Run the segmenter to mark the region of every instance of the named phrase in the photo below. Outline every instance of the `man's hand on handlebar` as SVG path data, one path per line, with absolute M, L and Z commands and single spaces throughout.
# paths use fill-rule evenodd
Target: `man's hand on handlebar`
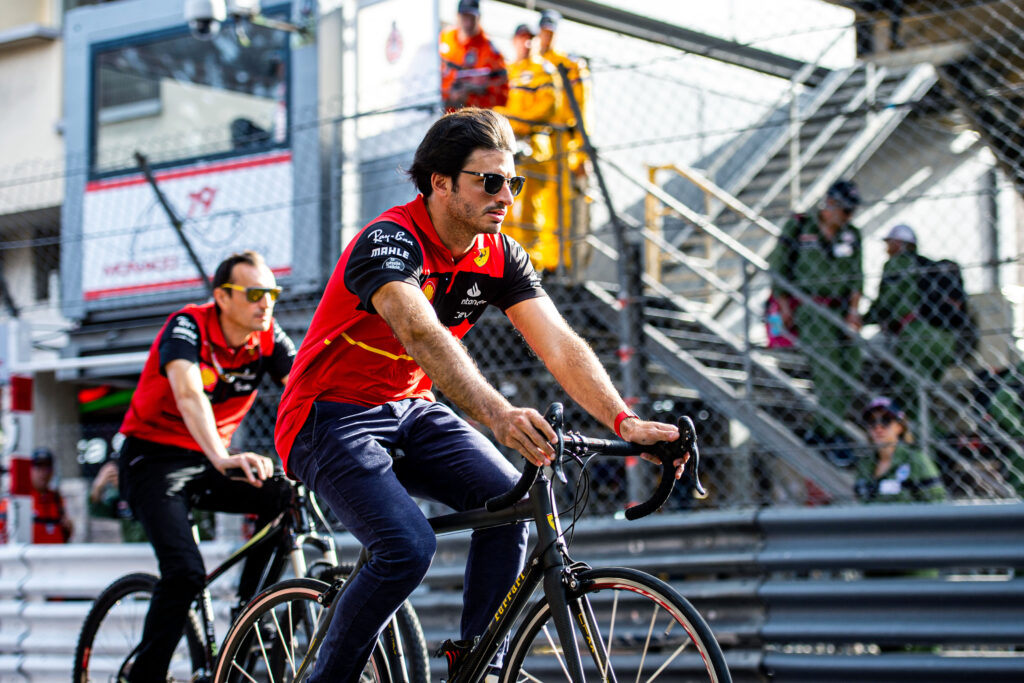
M 553 429 L 539 412 L 531 408 L 511 407 L 492 424 L 491 428 L 499 442 L 518 451 L 531 463 L 540 466 L 550 465 L 555 453 L 552 444 L 557 437 Z
M 261 487 L 264 480 L 272 476 L 274 471 L 273 461 L 269 458 L 252 452 L 246 452 L 215 459 L 210 458 L 212 464 L 220 473 L 233 479 L 246 480 L 251 486 Z
M 623 439 L 635 444 L 650 445 L 664 441 L 677 441 L 680 436 L 678 427 L 670 424 L 630 418 L 622 421 L 619 429 Z M 684 467 L 691 454 L 687 453 L 681 458 L 675 460 L 675 479 L 680 479 L 683 473 Z M 650 454 L 644 453 L 641 457 L 655 464 L 661 464 L 661 460 Z

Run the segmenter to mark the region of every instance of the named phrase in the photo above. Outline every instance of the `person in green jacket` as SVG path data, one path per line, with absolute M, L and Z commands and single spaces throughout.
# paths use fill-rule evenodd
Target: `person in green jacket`
M 859 230 L 849 222 L 862 199 L 853 181 L 841 180 L 831 185 L 816 214 L 795 214 L 785 225 L 768 262 L 772 272 L 780 275 L 812 298 L 815 302 L 843 320 L 852 330 L 860 330 L 861 321 L 858 309 L 863 283 L 861 236 Z M 844 332 L 811 306 L 801 305 L 776 285 L 771 294 L 778 303 L 784 328 L 796 331 L 802 348 L 806 350 L 816 397 L 820 405 L 842 418 L 851 402 L 851 387 L 829 364 L 857 379 L 861 373 L 861 351 Z M 840 426 L 824 414 L 818 414 L 804 438 L 809 444 L 823 447 L 825 455 L 837 465 L 847 466 L 853 461 L 853 453 Z
M 955 361 L 956 337 L 952 329 L 929 324 L 920 314 L 923 305 L 927 305 L 919 284 L 923 267 L 917 252 L 917 239 L 913 229 L 906 225 L 895 225 L 884 238 L 889 259 L 884 266 L 878 296 L 864 316 L 864 324 L 875 323 L 894 338 L 894 355 L 920 377 L 939 383 L 947 368 Z M 900 404 L 906 406 L 912 419 L 918 412 L 917 381 L 897 373 L 893 394 Z
M 856 466 L 855 493 L 862 502 L 871 503 L 941 502 L 947 500 L 947 493 L 942 483 L 939 469 L 927 454 L 912 447 L 913 439 L 906 421 L 906 416 L 895 401 L 887 397 L 877 397 L 870 402 L 864 413 L 864 420 L 870 441 L 873 446 L 873 454 L 859 458 Z

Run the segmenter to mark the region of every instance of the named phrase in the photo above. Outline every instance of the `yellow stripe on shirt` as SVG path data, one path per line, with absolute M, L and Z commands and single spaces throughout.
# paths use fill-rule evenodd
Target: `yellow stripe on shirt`
M 413 361 L 412 357 L 406 354 L 396 355 L 382 349 L 376 348 L 355 340 L 345 333 L 341 333 L 342 338 L 352 345 L 359 347 L 367 351 L 384 356 L 393 360 L 406 360 Z

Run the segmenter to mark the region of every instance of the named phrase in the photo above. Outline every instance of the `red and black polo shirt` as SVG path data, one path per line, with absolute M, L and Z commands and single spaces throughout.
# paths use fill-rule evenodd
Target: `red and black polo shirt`
M 419 288 L 432 305 L 440 321 L 457 338 L 462 338 L 491 304 L 504 311 L 518 302 L 546 295 L 524 249 L 512 239 L 500 234 L 477 235 L 473 248 L 456 262 L 439 238 L 427 212 L 424 198 L 420 195 L 410 203 L 388 210 L 363 229 L 344 251 L 328 283 L 297 356 L 279 408 L 275 437 L 278 454 L 285 463 L 295 438 L 305 422 L 314 401 L 330 401 L 370 406 L 408 398 L 434 400 L 431 380 L 406 351 L 387 324 L 372 308 L 371 297 L 384 284 L 391 281 L 407 282 Z
M 195 451 L 201 449 L 188 430 L 177 407 L 165 369 L 170 360 L 183 359 L 199 365 L 205 392 L 211 403 L 219 435 L 226 446 L 255 399 L 258 386 L 265 372 L 278 384 L 289 374 L 295 353 L 295 345 L 274 319 L 270 330 L 252 333 L 244 345 L 237 348 L 228 346 L 221 328 L 215 303 L 211 302 L 201 305 L 189 305 L 170 316 L 152 345 L 136 390 L 121 428 L 124 435 Z

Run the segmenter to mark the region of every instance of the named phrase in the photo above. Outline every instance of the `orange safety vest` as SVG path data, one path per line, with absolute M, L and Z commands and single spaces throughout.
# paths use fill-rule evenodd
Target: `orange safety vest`
M 474 106 L 488 108 L 505 105 L 508 97 L 508 73 L 502 55 L 482 30 L 464 42 L 460 41 L 457 26 L 441 32 L 439 43 L 441 63 L 441 85 L 442 97 L 446 109 L 452 110 L 465 106 Z
M 33 520 L 32 543 L 39 544 L 48 544 L 65 543 L 68 539 L 61 521 L 64 515 L 64 509 L 63 500 L 59 492 L 50 490 L 44 491 L 32 490 L 33 504 Z M 8 497 L 3 497 L 0 501 L 0 541 L 6 542 L 8 537 L 7 521 L 8 511 Z

